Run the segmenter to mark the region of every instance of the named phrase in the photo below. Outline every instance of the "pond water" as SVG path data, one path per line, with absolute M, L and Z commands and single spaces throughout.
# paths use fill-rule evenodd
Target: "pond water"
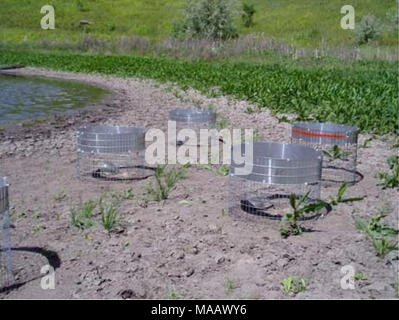
M 103 98 L 107 91 L 103 89 L 85 83 L 44 78 L 34 77 L 25 77 L 0 74 L 0 124 L 11 123 L 34 118 L 47 116 L 52 114 L 67 113 L 84 107 L 88 104 L 98 102 Z

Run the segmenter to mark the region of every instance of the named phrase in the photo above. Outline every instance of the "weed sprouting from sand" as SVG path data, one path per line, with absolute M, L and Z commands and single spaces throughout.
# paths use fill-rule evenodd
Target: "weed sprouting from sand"
M 116 192 L 112 193 L 111 197 L 119 201 L 126 200 L 133 200 L 134 198 L 134 192 L 132 188 L 130 188 L 126 190 L 121 192 Z
M 234 280 L 230 278 L 227 278 L 224 285 L 225 287 L 225 289 L 226 295 L 230 295 L 236 287 L 236 284 Z
M 228 124 L 229 124 L 229 120 L 227 118 L 223 118 L 219 120 L 216 123 L 216 127 L 219 131 L 223 129 L 227 128 Z
M 288 276 L 287 278 L 283 279 L 281 283 L 283 291 L 287 294 L 294 293 L 292 294 L 297 294 L 306 290 L 308 284 L 304 278 L 295 278 L 292 276 Z
M 147 195 L 153 200 L 158 202 L 164 200 L 168 199 L 171 192 L 177 187 L 177 183 L 185 177 L 187 172 L 188 165 L 185 165 L 179 168 L 173 167 L 169 169 L 167 164 L 162 165 L 158 165 L 155 170 L 155 185 L 151 184 L 147 187 Z
M 217 170 L 217 174 L 221 176 L 227 176 L 229 174 L 229 170 L 230 170 L 228 165 L 224 165 L 222 166 Z
M 172 290 L 170 294 L 165 297 L 166 300 L 179 300 L 180 298 L 180 297 L 179 293 L 173 290 Z
M 355 281 L 364 281 L 369 280 L 369 278 L 367 274 L 360 272 L 356 272 L 354 277 Z
M 378 256 L 383 257 L 389 252 L 394 250 L 398 250 L 398 244 L 394 240 L 390 240 L 390 238 L 396 238 L 399 231 L 386 225 L 382 224 L 382 219 L 387 215 L 379 214 L 368 221 L 362 220 L 357 220 L 356 225 L 357 229 L 367 234 L 371 240 L 374 248 Z
M 326 207 L 328 204 L 324 202 L 320 201 L 312 203 L 307 203 L 310 192 L 309 190 L 306 194 L 299 198 L 296 194 L 291 194 L 289 199 L 292 212 L 284 215 L 282 219 L 280 229 L 280 233 L 283 237 L 287 237 L 291 235 L 297 235 L 301 234 L 305 230 L 299 225 L 299 221 L 305 213 L 311 213 L 316 212 Z
M 387 162 L 391 171 L 390 173 L 382 172 L 378 173 L 378 177 L 383 181 L 379 184 L 383 189 L 392 188 L 398 188 L 399 190 L 399 156 L 393 156 L 388 158 Z
M 349 203 L 359 201 L 361 201 L 365 198 L 363 197 L 358 197 L 348 198 L 344 198 L 345 193 L 347 190 L 348 186 L 345 182 L 339 189 L 336 196 L 334 197 L 330 197 L 330 201 L 329 204 L 333 207 L 334 207 L 341 203 Z
M 329 162 L 332 162 L 336 160 L 346 160 L 349 154 L 349 153 L 342 150 L 338 145 L 334 145 L 329 151 L 323 150 L 323 154 L 325 155 Z
M 58 193 L 53 197 L 55 201 L 59 202 L 66 199 L 67 196 L 65 192 L 62 191 Z
M 114 229 L 119 219 L 120 214 L 119 209 L 120 202 L 118 200 L 114 199 L 107 199 L 101 198 L 99 202 L 100 213 L 102 226 L 105 227 L 103 228 L 109 232 L 110 232 Z
M 302 218 L 304 214 L 315 213 L 325 208 L 331 210 L 336 206 L 341 203 L 347 203 L 364 200 L 364 197 L 348 198 L 344 198 L 344 195 L 347 189 L 347 185 L 343 184 L 339 189 L 335 197 L 330 197 L 330 202 L 321 201 L 321 200 L 309 203 L 307 202 L 309 197 L 310 191 L 301 197 L 300 197 L 295 194 L 291 194 L 289 200 L 292 212 L 284 215 L 281 222 L 280 233 L 283 237 L 288 237 L 291 235 L 299 235 L 303 233 L 304 229 L 300 226 L 298 222 Z
M 71 221 L 72 225 L 82 230 L 87 229 L 93 226 L 94 225 L 93 218 L 94 209 L 97 207 L 97 203 L 93 200 L 89 200 L 79 207 L 77 208 L 73 208 L 70 213 L 71 213 Z

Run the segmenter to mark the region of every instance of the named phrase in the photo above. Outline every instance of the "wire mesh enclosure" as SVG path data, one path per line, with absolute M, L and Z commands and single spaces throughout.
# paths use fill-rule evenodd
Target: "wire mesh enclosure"
M 179 139 L 176 141 L 177 145 L 186 144 L 191 144 L 200 145 L 200 129 L 211 129 L 215 128 L 216 118 L 216 113 L 210 110 L 190 109 L 174 109 L 169 114 L 169 121 L 176 121 L 176 129 L 177 133 L 183 129 L 190 129 L 194 130 L 197 136 L 197 140 L 194 144 L 187 140 L 183 141 Z M 175 142 L 170 140 L 173 144 Z
M 144 158 L 145 152 L 145 132 L 143 128 L 114 126 L 91 126 L 78 129 L 77 134 L 77 162 L 76 166 L 77 176 L 81 178 L 88 178 L 114 181 L 139 179 L 148 176 L 148 170 L 146 170 Z
M 292 134 L 291 143 L 300 144 L 315 148 L 323 152 L 323 163 L 322 180 L 325 185 L 343 184 L 341 183 L 354 184 L 360 177 L 356 170 L 357 162 L 357 153 L 358 129 L 354 127 L 329 123 L 315 123 L 303 122 L 292 124 Z
M 14 281 L 12 265 L 11 242 L 10 225 L 9 208 L 8 185 L 6 178 L 0 178 L 0 293 L 3 288 L 9 287 Z
M 298 198 L 306 197 L 306 202 L 311 203 L 320 200 L 322 153 L 312 148 L 302 146 L 286 144 L 258 142 L 253 144 L 253 155 L 252 172 L 246 175 L 239 175 L 237 170 L 244 166 L 234 162 L 234 153 L 244 155 L 245 149 L 245 144 L 232 146 L 232 163 L 230 167 L 228 211 L 230 215 L 237 218 L 262 217 L 279 220 L 287 213 L 292 212 L 290 205 L 290 197 L 293 193 Z M 320 216 L 323 212 L 316 212 L 304 216 L 305 220 Z

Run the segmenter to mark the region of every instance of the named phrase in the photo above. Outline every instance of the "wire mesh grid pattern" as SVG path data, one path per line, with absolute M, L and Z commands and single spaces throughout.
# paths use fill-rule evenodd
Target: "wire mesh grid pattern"
M 302 122 L 292 124 L 291 142 L 295 144 L 300 144 L 318 149 L 323 152 L 323 167 L 322 176 L 323 184 L 327 185 L 333 185 L 345 183 L 349 184 L 353 184 L 358 180 L 359 176 L 356 170 L 357 164 L 357 153 L 358 129 L 354 127 L 329 123 L 317 123 Z
M 82 179 L 96 179 L 112 181 L 118 181 L 139 179 L 148 175 L 148 170 L 146 170 L 144 158 L 145 154 L 145 129 L 133 127 L 109 126 L 92 126 L 78 129 L 76 138 L 77 148 L 77 159 L 76 168 L 77 176 Z
M 11 285 L 14 280 L 12 265 L 11 240 L 10 227 L 9 207 L 8 184 L 6 178 L 0 178 L 0 290 Z
M 233 146 L 232 151 L 232 163 L 230 167 L 228 206 L 229 215 L 236 218 L 265 218 L 280 220 L 284 214 L 291 212 L 289 199 L 292 193 L 299 198 L 307 195 L 306 201 L 310 203 L 320 200 L 322 156 L 321 152 L 308 147 L 285 144 L 259 142 L 253 144 L 253 161 L 252 172 L 246 175 L 236 175 L 237 169 L 244 166 L 235 163 L 233 153 L 237 152 L 243 155 L 245 151 L 245 144 Z M 322 212 L 317 212 L 304 217 L 305 220 L 320 216 Z
M 201 129 L 207 129 L 209 130 L 215 128 L 216 118 L 216 113 L 210 110 L 190 109 L 176 109 L 169 112 L 169 121 L 176 121 L 176 130 L 178 134 L 181 129 L 190 129 L 194 130 L 197 136 L 197 140 L 194 145 L 201 145 L 199 138 Z M 188 141 L 183 141 L 179 139 L 176 141 L 177 145 L 186 144 L 192 144 Z M 175 142 L 170 140 L 171 144 Z

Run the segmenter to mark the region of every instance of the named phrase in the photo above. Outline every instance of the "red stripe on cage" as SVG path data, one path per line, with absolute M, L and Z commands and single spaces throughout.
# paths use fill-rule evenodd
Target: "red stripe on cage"
M 345 135 L 339 134 L 326 134 L 310 132 L 301 130 L 294 128 L 293 127 L 292 131 L 298 134 L 313 137 L 331 138 L 340 139 L 345 139 L 346 137 Z

